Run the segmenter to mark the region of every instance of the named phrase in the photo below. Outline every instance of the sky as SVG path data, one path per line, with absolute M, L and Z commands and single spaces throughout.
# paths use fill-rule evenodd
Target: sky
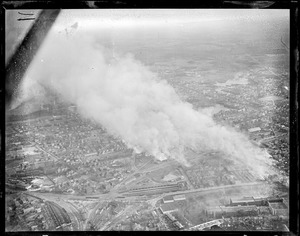
M 96 9 L 76 10 L 63 10 L 59 17 L 56 28 L 65 27 L 74 22 L 78 22 L 87 28 L 118 27 L 154 26 L 164 26 L 173 24 L 202 22 L 206 22 L 206 24 L 212 24 L 210 22 L 243 19 L 261 19 L 285 17 L 289 17 L 289 11 L 285 10 L 269 9 L 265 10 L 259 9 L 183 9 L 113 9 L 115 10 L 107 9 Z
M 59 31 L 69 30 L 72 25 L 77 24 L 79 30 L 87 31 L 101 29 L 126 29 L 144 27 L 152 27 L 159 28 L 177 26 L 186 26 L 186 24 L 200 24 L 214 28 L 223 27 L 231 21 L 240 21 L 263 20 L 277 18 L 289 19 L 289 10 L 275 9 L 70 9 L 68 10 L 62 10 L 55 23 L 52 30 Z M 19 18 L 25 18 L 18 13 L 33 13 L 36 18 L 41 10 L 6 10 L 5 36 L 6 50 L 6 61 L 12 54 L 16 47 L 24 37 L 34 21 L 18 21 Z

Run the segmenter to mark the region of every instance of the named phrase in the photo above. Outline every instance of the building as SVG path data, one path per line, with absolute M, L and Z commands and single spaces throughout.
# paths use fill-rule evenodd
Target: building
M 269 202 L 268 200 L 268 205 L 270 210 L 273 216 L 274 215 L 282 215 L 284 216 L 289 214 L 288 209 L 286 205 L 282 202 Z
M 220 207 L 224 213 L 236 213 L 240 211 L 245 212 L 256 211 L 259 209 L 254 205 L 255 206 L 251 205 L 246 205 L 248 206 L 220 206 Z
M 253 199 L 253 198 L 249 199 L 230 199 L 230 206 L 241 206 L 252 205 L 256 205 L 253 203 L 255 203 Z
M 172 221 L 176 221 L 176 218 L 168 212 L 167 211 L 166 216 Z
M 267 197 L 261 196 L 257 196 L 253 197 L 253 198 L 257 206 L 266 206 L 267 204 Z
M 205 212 L 206 214 L 207 215 L 212 215 L 214 217 L 218 216 L 216 215 L 221 215 L 223 213 L 222 209 L 218 206 L 215 206 L 211 207 L 206 208 Z
M 171 203 L 165 203 L 167 204 L 162 204 L 160 208 L 159 208 L 163 214 L 174 212 L 179 210 L 178 209 L 175 204 Z
M 157 155 L 155 160 L 158 160 L 162 162 L 167 160 L 168 158 L 167 159 L 166 155 L 162 154 L 161 155 Z
M 254 127 L 256 128 L 251 128 L 247 130 L 251 133 L 257 132 L 262 130 L 261 129 L 260 127 Z
M 178 221 L 176 221 L 174 222 L 175 226 L 176 226 L 180 229 L 184 228 L 184 226 Z
M 173 198 L 175 201 L 186 200 L 186 199 L 185 195 L 176 195 L 174 196 L 173 197 Z
M 23 209 L 24 213 L 24 214 L 28 214 L 29 212 L 34 211 L 34 207 L 31 207 Z
M 174 202 L 173 196 L 167 196 L 163 198 L 163 203 L 169 203 Z
M 244 197 L 241 199 L 230 199 L 230 206 L 243 206 L 252 205 L 261 206 L 266 205 L 267 199 L 266 197 L 258 196 L 256 197 Z
M 271 203 L 282 202 L 283 202 L 283 198 L 280 198 L 275 197 L 271 198 L 268 198 L 267 201 Z
M 241 212 L 247 212 L 256 211 L 258 210 L 257 206 L 253 205 L 241 205 L 237 206 L 215 206 L 206 208 L 205 212 L 207 215 L 211 215 L 214 217 L 220 216 L 224 214 L 236 213 Z

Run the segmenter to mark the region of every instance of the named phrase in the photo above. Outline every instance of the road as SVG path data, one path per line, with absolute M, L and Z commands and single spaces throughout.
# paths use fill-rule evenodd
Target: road
M 184 175 L 184 179 L 185 178 L 189 188 L 191 189 L 195 189 L 191 182 L 190 181 L 190 180 L 181 166 L 178 168 L 180 172 L 182 175 L 183 177 Z
M 275 139 L 279 138 L 283 136 L 286 136 L 288 134 L 281 134 L 276 136 L 270 137 L 269 137 L 259 140 L 258 143 L 259 145 L 263 143 L 269 142 Z
M 37 149 L 38 149 L 43 152 L 47 154 L 53 158 L 57 161 L 59 161 L 59 158 L 56 156 L 48 152 L 39 146 L 37 143 L 33 142 L 33 143 Z

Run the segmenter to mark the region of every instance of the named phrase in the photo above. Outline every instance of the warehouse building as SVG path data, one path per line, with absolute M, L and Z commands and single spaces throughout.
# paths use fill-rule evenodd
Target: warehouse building
M 176 195 L 174 196 L 173 197 L 173 198 L 175 201 L 186 200 L 186 199 L 185 195 Z
M 266 206 L 267 204 L 267 200 L 270 200 L 267 197 L 257 196 L 255 197 L 245 197 L 237 199 L 230 199 L 230 206 L 242 206 L 251 205 L 262 206 Z M 276 201 L 280 200 L 281 199 L 276 199 Z M 270 198 L 271 202 L 272 200 Z
M 247 212 L 258 211 L 258 209 L 256 206 L 250 205 L 246 205 L 248 206 L 218 206 L 208 207 L 205 211 L 206 214 L 214 217 L 218 217 L 224 214 L 229 214 L 241 212 Z
M 163 198 L 163 203 L 169 203 L 174 202 L 173 196 L 167 196 Z
M 171 203 L 165 203 L 167 204 L 162 204 L 160 208 L 159 208 L 163 214 L 174 212 L 179 210 L 178 209 L 175 204 Z

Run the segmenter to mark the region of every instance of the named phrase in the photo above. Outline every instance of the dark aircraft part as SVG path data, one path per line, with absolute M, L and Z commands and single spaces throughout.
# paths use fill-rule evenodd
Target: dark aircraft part
M 237 5 L 241 7 L 260 8 L 265 8 L 269 7 L 275 3 L 274 1 L 224 1 L 224 3 L 235 5 Z
M 10 59 L 6 67 L 5 88 L 5 102 L 6 110 L 10 105 L 13 97 L 17 95 L 19 86 L 22 79 L 27 69 L 38 50 L 45 38 L 48 32 L 55 21 L 57 17 L 60 12 L 59 8 L 58 10 L 43 10 L 33 24 L 31 28 L 28 32 L 19 46 L 13 55 Z
M 18 21 L 31 20 L 35 20 L 37 18 L 19 18 Z
M 22 15 L 26 15 L 31 16 L 35 14 L 31 13 L 26 13 L 18 12 L 18 14 Z

